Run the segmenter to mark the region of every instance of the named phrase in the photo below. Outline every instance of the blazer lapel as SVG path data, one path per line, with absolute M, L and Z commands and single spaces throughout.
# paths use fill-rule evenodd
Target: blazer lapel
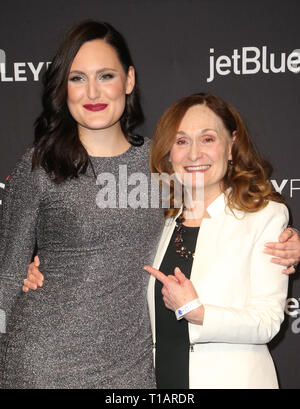
M 165 226 L 158 247 L 157 252 L 153 264 L 153 268 L 159 269 L 160 266 L 168 246 L 173 233 L 174 229 L 176 225 L 176 218 L 172 219 L 166 219 Z M 151 274 L 148 287 L 147 297 L 150 315 L 151 326 L 152 330 L 153 341 L 154 345 L 156 341 L 155 330 L 155 279 Z

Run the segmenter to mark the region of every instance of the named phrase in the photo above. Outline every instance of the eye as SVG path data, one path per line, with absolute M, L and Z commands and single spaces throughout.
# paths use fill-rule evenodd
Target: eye
M 100 78 L 101 80 L 105 80 L 105 81 L 113 79 L 115 76 L 114 74 L 110 73 L 105 73 L 101 75 Z
M 82 76 L 78 75 L 73 75 L 75 76 L 71 76 L 69 79 L 69 81 L 74 82 L 79 82 L 84 80 L 84 78 Z
M 201 139 L 201 143 L 204 144 L 210 144 L 214 142 L 215 141 L 215 137 L 211 135 L 204 135 Z
M 183 139 L 185 138 L 179 138 L 181 139 L 177 139 L 175 143 L 178 145 L 184 145 L 188 143 L 187 140 Z

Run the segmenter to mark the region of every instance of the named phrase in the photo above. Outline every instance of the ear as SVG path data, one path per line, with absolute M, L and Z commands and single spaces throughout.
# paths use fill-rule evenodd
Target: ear
M 130 66 L 128 70 L 126 81 L 126 88 L 125 90 L 126 94 L 131 94 L 135 85 L 135 70 L 133 66 Z
M 230 139 L 229 149 L 229 153 L 228 160 L 232 160 L 232 148 L 234 143 L 236 139 L 236 136 L 237 134 L 235 130 L 232 134 L 232 137 Z

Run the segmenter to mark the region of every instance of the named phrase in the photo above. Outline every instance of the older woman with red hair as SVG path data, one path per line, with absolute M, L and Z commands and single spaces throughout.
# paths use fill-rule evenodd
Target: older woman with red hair
M 150 161 L 152 173 L 176 174 L 185 194 L 189 189 L 191 199 L 188 204 L 184 199 L 181 209 L 176 208 L 172 184 L 170 205 L 166 212 L 166 223 L 153 266 L 144 267 L 151 275 L 148 294 L 155 353 L 157 388 L 279 388 L 274 365 L 266 344 L 278 333 L 283 317 L 289 277 L 281 272 L 280 266 L 270 262 L 270 258 L 264 251 L 264 243 L 275 242 L 287 225 L 289 217 L 283 198 L 273 189 L 269 181 L 270 167 L 258 154 L 250 138 L 243 121 L 236 109 L 220 98 L 210 94 L 196 94 L 181 99 L 166 110 L 158 124 L 152 142 Z M 188 186 L 185 181 L 188 174 L 190 182 Z

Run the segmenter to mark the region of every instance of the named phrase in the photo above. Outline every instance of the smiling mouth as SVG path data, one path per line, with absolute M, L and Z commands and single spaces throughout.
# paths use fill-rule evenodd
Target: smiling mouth
M 87 104 L 82 106 L 84 107 L 84 108 L 90 111 L 91 111 L 95 112 L 104 110 L 109 105 L 107 104 Z
M 187 166 L 183 168 L 188 172 L 204 172 L 210 168 L 212 166 L 210 165 L 201 165 L 197 166 Z

